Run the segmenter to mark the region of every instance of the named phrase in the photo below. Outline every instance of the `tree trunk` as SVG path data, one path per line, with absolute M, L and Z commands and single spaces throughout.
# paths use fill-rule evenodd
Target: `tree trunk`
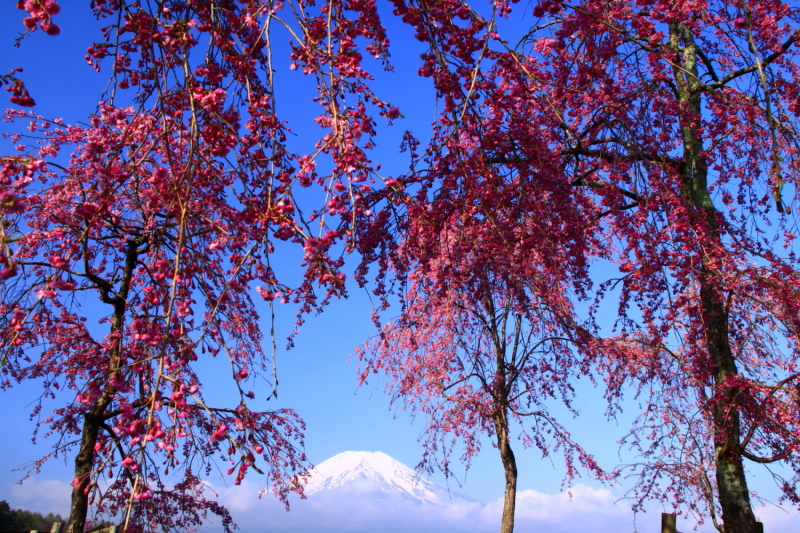
M 737 388 L 724 385 L 727 379 L 737 373 L 736 362 L 729 343 L 728 318 L 724 295 L 718 284 L 718 275 L 708 264 L 708 258 L 716 255 L 723 245 L 717 221 L 717 211 L 709 194 L 707 180 L 708 170 L 703 154 L 703 142 L 697 130 L 702 111 L 701 91 L 696 63 L 698 48 L 690 31 L 684 24 L 670 24 L 671 46 L 682 57 L 673 70 L 681 106 L 679 117 L 684 151 L 681 172 L 685 197 L 695 212 L 699 214 L 708 240 L 703 255 L 704 264 L 699 275 L 701 312 L 706 345 L 715 391 L 722 392 L 720 400 L 716 400 L 712 410 L 714 434 L 715 466 L 724 533 L 756 533 L 758 527 L 752 508 L 742 461 L 740 417 L 736 403 Z
M 515 457 L 508 438 L 508 425 L 507 418 L 503 412 L 496 416 L 494 421 L 496 430 L 497 439 L 497 443 L 504 469 L 505 479 L 504 502 L 500 533 L 512 533 L 514 528 L 514 521 L 516 497 L 517 477 L 517 469 Z
M 112 296 L 113 288 L 110 283 L 100 278 L 87 269 L 86 275 L 94 282 L 100 293 L 100 300 L 114 307 L 111 329 L 111 333 L 117 340 L 110 352 L 108 366 L 105 376 L 106 383 L 100 396 L 84 416 L 80 448 L 75 460 L 75 466 L 70 514 L 64 533 L 84 533 L 85 525 L 89 507 L 90 482 L 94 464 L 95 448 L 101 426 L 108 417 L 107 410 L 111 404 L 116 393 L 114 386 L 110 383 L 116 373 L 120 371 L 122 355 L 121 341 L 127 307 L 127 299 L 136 264 L 140 253 L 139 247 L 147 243 L 146 237 L 138 237 L 129 239 L 126 248 L 125 264 L 118 291 Z
M 113 399 L 115 391 L 112 385 L 108 384 L 101 395 L 94 403 L 89 411 L 85 414 L 79 451 L 76 457 L 69 519 L 63 533 L 83 533 L 89 508 L 90 481 L 94 466 L 95 448 L 101 426 L 106 417 L 106 412 Z M 112 349 L 109 365 L 109 376 L 118 371 L 119 365 L 119 347 Z M 112 328 L 112 332 L 122 328 L 123 318 L 115 316 Z
M 714 404 L 713 409 L 715 462 L 717 483 L 725 533 L 757 533 L 756 519 L 752 510 L 744 469 L 742 462 L 740 417 L 736 402 L 737 388 L 723 385 L 728 378 L 738 374 L 734 357 L 730 348 L 728 336 L 728 316 L 720 294 L 709 282 L 701 284 L 701 295 L 702 311 L 707 344 L 714 371 L 713 377 L 716 391 L 722 389 L 722 401 Z
M 99 424 L 91 415 L 99 405 L 95 404 L 90 413 L 85 416 L 84 421 L 79 452 L 75 460 L 75 466 L 74 477 L 69 518 L 64 533 L 83 533 L 89 506 L 89 483 L 94 461 L 94 447 L 97 441 L 99 429 Z

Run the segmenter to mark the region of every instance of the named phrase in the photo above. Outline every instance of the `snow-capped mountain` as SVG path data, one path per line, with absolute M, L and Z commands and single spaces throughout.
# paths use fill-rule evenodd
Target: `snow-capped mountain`
M 458 502 L 478 503 L 473 499 L 448 489 L 421 476 L 413 470 L 382 452 L 347 451 L 339 454 L 323 462 L 310 472 L 310 478 L 304 489 L 305 494 L 310 496 L 331 491 L 349 491 L 356 492 L 362 497 L 399 497 L 412 500 L 417 503 L 445 506 Z

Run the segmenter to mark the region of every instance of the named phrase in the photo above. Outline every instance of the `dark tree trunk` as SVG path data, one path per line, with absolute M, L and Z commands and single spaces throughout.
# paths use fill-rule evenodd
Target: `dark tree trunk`
M 728 340 L 728 317 L 721 296 L 710 283 L 702 283 L 701 288 L 701 298 L 706 340 L 714 371 L 713 375 L 715 388 L 722 389 L 722 400 L 713 406 L 713 418 L 715 433 L 715 446 L 716 478 L 719 489 L 719 502 L 721 507 L 725 533 L 757 533 L 756 521 L 752 508 L 742 461 L 740 417 L 735 398 L 738 392 L 737 388 L 723 385 L 728 378 L 738 373 Z
M 512 533 L 514 528 L 517 479 L 517 469 L 515 457 L 508 438 L 508 425 L 507 418 L 504 413 L 500 413 L 495 418 L 495 424 L 497 439 L 497 443 L 503 465 L 505 477 L 505 482 L 503 512 L 501 523 L 501 533 Z
M 93 469 L 95 448 L 100 427 L 100 423 L 94 415 L 97 411 L 102 412 L 106 409 L 101 406 L 102 397 L 85 417 L 83 427 L 79 452 L 76 457 L 75 462 L 74 480 L 71 499 L 71 505 L 69 519 L 64 533 L 83 533 L 89 506 L 89 487 L 90 475 Z
M 84 416 L 83 426 L 79 451 L 76 457 L 69 519 L 63 533 L 83 533 L 89 508 L 90 479 L 94 468 L 95 448 L 101 428 L 101 424 L 105 421 L 108 408 L 112 401 L 115 391 L 112 385 L 108 384 L 101 395 Z M 119 370 L 120 350 L 118 346 L 111 351 L 108 373 L 110 376 Z M 121 315 L 113 317 L 112 332 L 120 331 L 123 324 L 123 319 Z
M 111 329 L 112 336 L 118 339 L 116 345 L 111 348 L 105 376 L 106 383 L 100 396 L 84 416 L 79 452 L 76 456 L 70 514 L 64 533 L 84 533 L 89 506 L 90 480 L 94 468 L 95 448 L 102 425 L 109 417 L 107 411 L 113 400 L 116 390 L 110 383 L 116 373 L 120 371 L 122 358 L 121 341 L 127 307 L 127 299 L 137 260 L 141 251 L 139 247 L 147 244 L 146 238 L 141 237 L 129 239 L 126 248 L 125 264 L 118 291 L 114 294 L 113 286 L 93 273 L 86 266 L 86 276 L 93 282 L 100 293 L 100 300 L 114 307 Z
M 712 409 L 716 477 L 725 533 L 757 533 L 757 523 L 753 512 L 742 462 L 740 417 L 736 403 L 737 388 L 725 385 L 726 380 L 737 373 L 735 358 L 729 345 L 728 316 L 724 295 L 717 281 L 719 276 L 711 267 L 704 265 L 699 274 L 701 311 L 706 345 L 715 391 L 721 392 Z M 713 257 L 723 246 L 717 219 L 717 211 L 708 192 L 707 165 L 703 155 L 703 142 L 697 131 L 697 122 L 702 112 L 701 93 L 696 62 L 698 48 L 689 29 L 681 24 L 671 24 L 670 28 L 671 44 L 680 57 L 674 70 L 679 102 L 682 107 L 679 114 L 684 152 L 681 170 L 685 197 L 698 215 L 708 237 L 704 258 Z

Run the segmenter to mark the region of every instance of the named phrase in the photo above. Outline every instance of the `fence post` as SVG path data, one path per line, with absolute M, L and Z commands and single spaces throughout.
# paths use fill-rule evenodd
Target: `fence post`
M 676 533 L 676 515 L 673 513 L 662 513 L 662 520 L 661 533 Z
M 759 522 L 756 522 L 756 533 L 764 533 L 764 530 L 763 523 Z
M 62 522 L 56 521 L 58 522 L 54 522 L 51 528 L 51 532 L 49 533 L 61 533 L 61 530 L 63 526 Z

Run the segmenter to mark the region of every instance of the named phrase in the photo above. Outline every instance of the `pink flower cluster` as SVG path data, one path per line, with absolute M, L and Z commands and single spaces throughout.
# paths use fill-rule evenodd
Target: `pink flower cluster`
M 14 76 L 15 73 L 23 71 L 19 68 L 13 70 L 7 75 L 0 75 L 0 85 L 10 83 L 6 90 L 12 93 L 11 102 L 22 107 L 31 107 L 35 105 L 35 102 L 27 90 L 23 82 Z
M 28 31 L 35 31 L 37 25 L 49 35 L 58 35 L 61 28 L 52 22 L 52 17 L 56 15 L 60 12 L 60 7 L 55 0 L 18 0 L 17 4 L 17 8 L 28 12 L 29 16 L 23 19 L 23 23 Z

